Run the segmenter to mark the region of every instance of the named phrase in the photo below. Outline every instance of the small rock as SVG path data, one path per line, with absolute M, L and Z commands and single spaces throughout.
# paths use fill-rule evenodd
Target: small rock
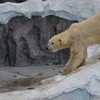
M 39 76 L 43 75 L 43 73 L 38 73 Z
M 15 74 L 13 77 L 17 77 Z

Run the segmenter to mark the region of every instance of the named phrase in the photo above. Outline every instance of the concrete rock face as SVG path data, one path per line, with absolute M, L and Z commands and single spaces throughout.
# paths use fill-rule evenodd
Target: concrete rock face
M 5 63 L 7 52 L 7 41 L 6 43 L 7 35 L 7 29 L 6 25 L 1 24 L 0 27 L 0 65 L 4 65 Z
M 77 22 L 75 21 L 70 21 L 60 18 L 54 16 L 50 16 L 43 18 L 39 16 L 34 16 L 30 19 L 27 18 L 23 16 L 21 17 L 15 17 L 10 20 L 9 21 L 6 25 L 2 24 L 0 27 L 1 30 L 0 34 L 1 38 L 0 40 L 1 40 L 0 44 L 1 48 L 0 56 L 1 66 L 22 66 L 39 65 L 57 64 L 61 64 L 66 63 L 69 57 L 69 49 L 57 52 L 58 53 L 51 53 L 46 51 L 45 48 L 47 44 L 49 39 L 53 36 L 67 29 L 72 23 Z

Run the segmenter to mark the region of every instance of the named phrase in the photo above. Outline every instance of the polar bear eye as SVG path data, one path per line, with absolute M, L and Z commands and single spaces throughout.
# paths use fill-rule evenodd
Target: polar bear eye
M 53 44 L 54 44 L 54 42 L 50 43 Z

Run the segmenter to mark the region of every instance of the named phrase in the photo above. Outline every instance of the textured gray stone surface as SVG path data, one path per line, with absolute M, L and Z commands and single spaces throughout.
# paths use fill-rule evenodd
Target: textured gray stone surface
M 66 63 L 69 57 L 69 50 L 63 50 L 56 53 L 51 53 L 45 50 L 45 48 L 47 44 L 49 39 L 53 36 L 67 29 L 72 23 L 77 22 L 75 21 L 69 21 L 58 17 L 52 16 L 48 16 L 44 18 L 43 18 L 39 16 L 34 16 L 30 19 L 27 18 L 23 16 L 19 17 L 15 17 L 10 20 L 9 21 L 7 24 L 1 24 L 0 27 L 0 37 L 1 35 L 0 42 L 0 62 L 0 66 L 24 66 L 37 65 L 62 64 Z

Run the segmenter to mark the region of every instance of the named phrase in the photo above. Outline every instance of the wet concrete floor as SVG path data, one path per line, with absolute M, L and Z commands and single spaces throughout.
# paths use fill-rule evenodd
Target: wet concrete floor
M 34 89 L 38 86 L 41 85 L 41 80 L 48 78 L 52 76 L 54 76 L 58 74 L 60 69 L 61 69 L 65 66 L 63 65 L 58 65 L 54 66 L 55 65 L 51 66 L 39 66 L 23 67 L 0 67 L 0 93 L 14 91 L 20 91 L 30 89 Z

